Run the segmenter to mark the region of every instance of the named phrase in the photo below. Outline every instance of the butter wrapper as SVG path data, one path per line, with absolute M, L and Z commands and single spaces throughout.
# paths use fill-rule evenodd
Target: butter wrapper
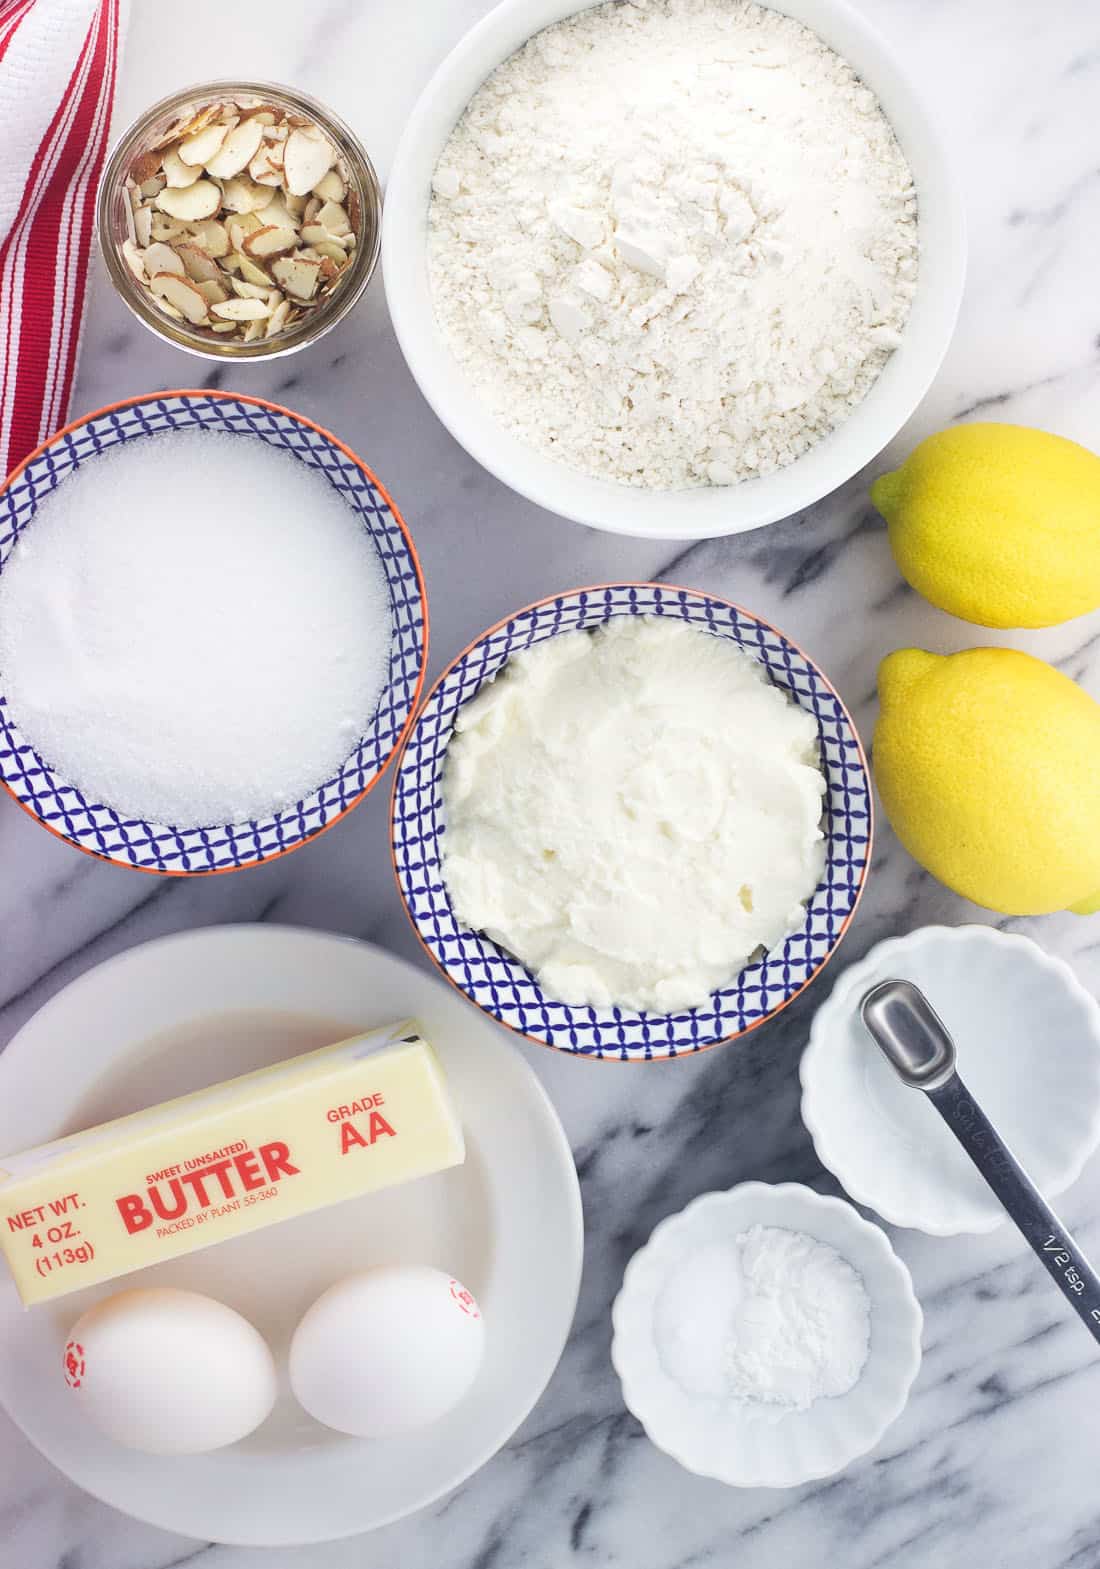
M 406 1022 L 364 1034 L 0 1160 L 0 1242 L 24 1305 L 32 1305 L 359 1195 L 462 1163 L 465 1153 L 463 1136 L 437 1056 L 412 1022 Z

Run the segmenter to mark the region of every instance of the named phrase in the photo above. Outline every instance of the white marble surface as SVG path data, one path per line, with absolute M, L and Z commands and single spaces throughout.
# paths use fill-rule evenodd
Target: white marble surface
M 0 1562 L 8 1569 L 159 1569 L 182 1561 L 213 1569 L 346 1569 L 373 1566 L 498 1569 L 580 1562 L 658 1569 L 736 1562 L 743 1569 L 784 1569 L 793 1564 L 960 1569 L 980 1555 L 1004 1569 L 1088 1569 L 1100 1560 L 1100 1371 L 1094 1351 L 1013 1233 L 945 1241 L 902 1232 L 895 1238 L 926 1309 L 925 1362 L 908 1409 L 872 1455 L 835 1480 L 786 1493 L 736 1492 L 689 1476 L 652 1448 L 622 1406 L 608 1360 L 609 1308 L 626 1259 L 659 1219 L 702 1191 L 748 1178 L 805 1180 L 831 1190 L 799 1121 L 796 1072 L 814 993 L 742 1048 L 647 1072 L 594 1066 L 526 1049 L 560 1107 L 582 1171 L 589 1228 L 585 1281 L 573 1339 L 546 1396 L 508 1449 L 444 1505 L 374 1536 L 308 1550 L 252 1552 L 193 1543 L 132 1522 L 83 1496 L 54 1472 L 0 1414 Z M 980 641 L 1013 641 L 1054 661 L 1100 696 L 1100 616 L 1027 637 L 994 639 L 934 612 L 901 587 L 862 477 L 806 514 L 750 536 L 683 549 L 600 536 L 552 517 L 507 492 L 458 450 L 425 406 L 402 365 L 377 283 L 348 331 L 285 363 L 238 373 L 234 386 L 281 399 L 335 429 L 377 467 L 404 509 L 421 550 L 432 599 L 434 668 L 490 621 L 549 590 L 610 577 L 660 576 L 732 596 L 782 627 L 820 659 L 869 735 L 877 660 L 899 644 L 949 650 Z M 1038 424 L 1096 445 L 1100 392 L 1095 250 L 1100 221 L 1094 110 L 1100 86 L 1100 18 L 1093 0 L 967 0 L 857 0 L 919 77 L 956 152 L 972 228 L 972 266 L 960 328 L 942 375 L 895 450 L 951 420 L 975 414 Z M 388 871 L 384 789 L 316 845 L 263 869 L 207 881 L 162 882 L 93 862 L 49 837 L 6 800 L 0 808 L 0 1042 L 68 979 L 113 953 L 157 934 L 214 922 L 269 920 L 335 928 L 418 957 Z M 192 0 L 186 8 L 137 4 L 121 87 L 120 125 L 162 92 L 208 75 L 250 74 L 297 83 L 329 101 L 358 128 L 385 175 L 404 115 L 430 71 L 488 0 L 267 0 L 263 6 Z M 141 391 L 197 383 L 206 368 L 152 341 L 97 281 L 73 412 Z M 880 937 L 928 922 L 987 918 L 924 877 L 882 827 L 869 891 L 845 952 L 851 960 Z M 1062 916 L 1009 924 L 1071 960 L 1086 984 L 1100 990 L 1100 922 Z M 1094 1159 L 1062 1206 L 1084 1243 L 1100 1256 L 1100 1160 Z

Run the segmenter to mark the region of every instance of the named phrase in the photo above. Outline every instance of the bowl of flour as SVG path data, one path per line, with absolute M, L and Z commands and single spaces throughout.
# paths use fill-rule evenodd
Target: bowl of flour
M 662 538 L 715 536 L 749 530 L 801 510 L 841 484 L 881 450 L 911 414 L 942 362 L 956 319 L 966 258 L 962 209 L 938 135 L 907 77 L 874 32 L 840 0 L 788 0 L 781 12 L 749 0 L 619 0 L 579 7 L 575 0 L 504 0 L 444 61 L 409 118 L 388 185 L 382 247 L 390 314 L 410 368 L 435 411 L 469 453 L 507 484 L 555 513 L 613 532 Z
M 391 831 L 398 887 L 422 945 L 445 977 L 492 1018 L 541 1044 L 581 1057 L 639 1063 L 678 1057 L 740 1039 L 782 1011 L 827 965 L 855 914 L 870 862 L 873 813 L 866 762 L 854 724 L 823 672 L 783 634 L 739 606 L 700 591 L 662 584 L 621 583 L 580 589 L 537 602 L 490 628 L 448 666 L 426 699 L 399 758 L 393 792 Z

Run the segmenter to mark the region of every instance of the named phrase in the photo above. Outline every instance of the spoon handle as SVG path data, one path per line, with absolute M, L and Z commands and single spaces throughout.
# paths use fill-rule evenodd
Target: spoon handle
M 925 1092 L 1046 1269 L 1096 1340 L 1100 1343 L 1100 1279 L 1082 1253 L 1073 1238 L 1003 1142 L 956 1072 L 942 1086 Z

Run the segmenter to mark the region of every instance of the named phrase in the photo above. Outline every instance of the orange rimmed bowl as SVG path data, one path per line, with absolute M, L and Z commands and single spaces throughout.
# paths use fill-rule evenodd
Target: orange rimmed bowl
M 745 1035 L 782 1011 L 819 974 L 839 944 L 855 912 L 871 860 L 873 808 L 866 759 L 855 725 L 832 685 L 813 661 L 779 631 L 735 604 L 700 591 L 656 583 L 619 583 L 578 589 L 539 601 L 486 631 L 448 666 L 429 694 L 401 751 L 394 782 L 391 815 L 394 866 L 401 897 L 426 952 L 448 980 L 491 1017 L 534 1041 L 576 1055 L 625 1061 L 649 1061 L 695 1053 Z M 666 1015 L 567 1004 L 547 994 L 530 971 L 486 936 L 459 924 L 442 875 L 441 844 L 445 830 L 442 796 L 443 765 L 458 709 L 499 673 L 511 654 L 564 632 L 588 629 L 628 614 L 672 617 L 736 644 L 763 665 L 770 680 L 816 719 L 826 789 L 823 820 L 826 843 L 826 869 L 798 931 L 751 963 L 701 1007 Z
M 21 464 L 0 491 L 0 573 L 25 531 L 31 528 L 39 503 L 78 466 L 121 444 L 171 430 L 203 428 L 281 448 L 326 477 L 370 534 L 388 583 L 392 625 L 389 673 L 370 726 L 335 775 L 291 807 L 254 821 L 181 829 L 132 817 L 90 798 L 51 768 L 21 733 L 0 684 L 0 781 L 17 803 L 53 833 L 92 855 L 138 870 L 169 875 L 200 875 L 232 871 L 271 860 L 308 842 L 352 810 L 375 785 L 408 732 L 422 690 L 427 657 L 428 615 L 424 582 L 415 548 L 401 515 L 374 473 L 331 433 L 294 412 L 262 399 L 227 392 L 182 390 L 146 395 L 103 408 L 65 427 Z

